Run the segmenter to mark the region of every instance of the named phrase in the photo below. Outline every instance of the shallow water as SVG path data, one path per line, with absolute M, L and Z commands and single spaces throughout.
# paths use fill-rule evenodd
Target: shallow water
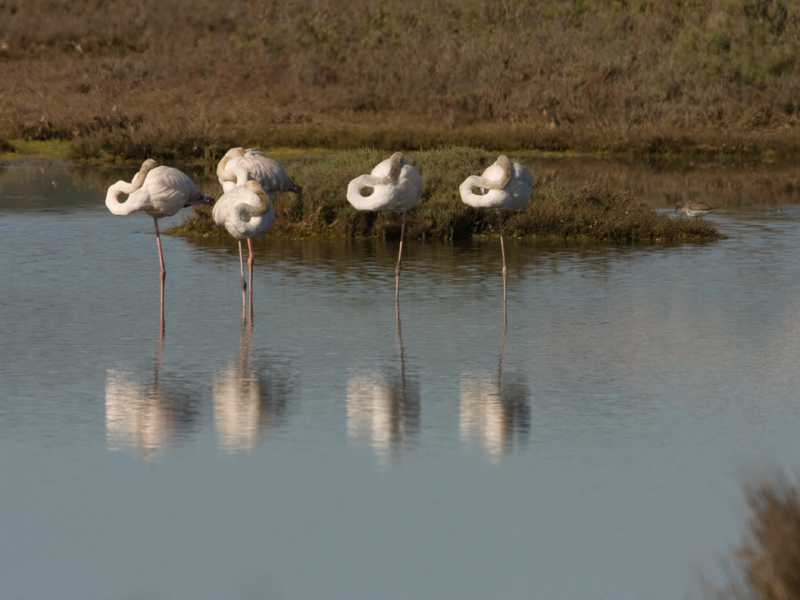
M 738 540 L 744 525 L 740 481 L 763 466 L 794 467 L 800 459 L 797 365 L 800 358 L 800 266 L 793 255 L 800 242 L 793 188 L 758 188 L 710 216 L 730 238 L 710 244 L 657 247 L 556 248 L 508 242 L 507 329 L 503 328 L 502 284 L 497 241 L 454 245 L 408 242 L 397 314 L 394 301 L 395 243 L 270 241 L 256 258 L 254 325 L 242 328 L 238 257 L 234 251 L 163 236 L 167 276 L 165 336 L 159 336 L 158 260 L 149 217 L 112 217 L 103 205 L 104 187 L 123 175 L 86 178 L 62 165 L 13 166 L 0 173 L 0 540 L 0 597 L 80 599 L 398 598 L 680 598 L 696 593 L 701 577 L 719 577 L 719 562 Z M 674 202 L 662 189 L 689 189 L 672 180 L 648 196 L 642 179 L 631 184 L 660 209 Z M 695 174 L 698 191 L 715 187 Z M 612 181 L 626 171 L 604 167 Z

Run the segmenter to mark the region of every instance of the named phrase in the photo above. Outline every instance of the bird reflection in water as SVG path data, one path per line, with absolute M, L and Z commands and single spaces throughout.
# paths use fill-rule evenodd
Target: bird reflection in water
M 507 329 L 506 316 L 504 311 L 502 334 L 498 369 L 497 373 L 462 373 L 460 388 L 460 409 L 459 428 L 461 441 L 468 442 L 477 439 L 481 440 L 487 452 L 497 462 L 514 447 L 526 443 L 529 436 L 530 426 L 529 387 L 521 375 L 504 371 L 503 366 Z
M 164 331 L 161 327 L 157 350 L 153 377 L 141 378 L 131 371 L 108 368 L 105 391 L 107 445 L 110 450 L 138 449 L 147 460 L 153 459 L 166 448 L 173 439 L 189 433 L 198 416 L 197 397 L 187 381 L 177 380 L 171 377 L 165 381 L 161 371 L 164 341 Z
M 392 456 L 398 453 L 407 439 L 418 432 L 420 420 L 420 401 L 419 384 L 415 379 L 407 375 L 402 338 L 399 306 L 396 305 L 396 325 L 399 365 L 382 369 L 360 370 L 349 378 L 347 388 L 347 433 L 349 438 L 367 438 L 382 465 L 386 465 Z
M 215 423 L 219 448 L 230 453 L 255 448 L 267 428 L 277 426 L 282 423 L 294 389 L 292 382 L 286 377 L 277 375 L 269 376 L 251 365 L 251 353 L 253 325 L 251 320 L 242 324 L 238 357 L 230 361 L 228 366 L 214 373 L 212 391 Z

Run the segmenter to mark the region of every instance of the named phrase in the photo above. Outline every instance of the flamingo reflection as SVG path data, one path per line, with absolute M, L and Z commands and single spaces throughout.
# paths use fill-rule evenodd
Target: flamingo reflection
M 212 391 L 216 432 L 220 449 L 230 453 L 255 448 L 267 427 L 279 425 L 285 415 L 293 387 L 285 377 L 267 377 L 251 366 L 251 354 L 253 323 L 242 323 L 238 357 L 225 368 L 214 372 Z
M 504 314 L 498 373 L 475 373 L 469 372 L 462 374 L 460 389 L 460 415 L 459 424 L 460 438 L 466 442 L 479 439 L 490 456 L 497 462 L 514 446 L 525 443 L 529 435 L 530 425 L 529 389 L 523 377 L 518 374 L 504 372 L 503 366 L 506 336 L 506 323 Z
M 349 438 L 367 438 L 381 463 L 386 463 L 393 453 L 398 452 L 407 438 L 417 433 L 419 429 L 420 413 L 420 397 L 418 381 L 406 375 L 399 309 L 396 315 L 396 326 L 398 346 L 398 366 L 385 369 L 361 370 L 350 377 L 347 387 L 347 433 Z
M 174 380 L 164 382 L 161 372 L 164 338 L 164 333 L 162 328 L 157 349 L 153 378 L 138 378 L 134 372 L 117 369 L 107 369 L 105 392 L 107 445 L 110 450 L 138 449 L 147 460 L 153 459 L 168 446 L 172 439 L 189 432 L 198 414 L 196 398 L 186 382 Z

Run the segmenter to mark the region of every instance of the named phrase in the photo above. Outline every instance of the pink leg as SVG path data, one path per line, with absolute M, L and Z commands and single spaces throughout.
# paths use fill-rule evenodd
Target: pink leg
M 402 253 L 404 234 L 406 223 L 406 217 L 407 213 L 404 211 L 402 215 L 401 234 L 399 249 L 398 258 L 395 271 L 396 277 L 396 300 L 398 299 L 399 291 L 399 276 L 401 267 Z
M 504 246 L 503 227 L 502 214 L 499 210 L 497 211 L 499 222 L 500 239 L 501 247 L 501 251 L 503 264 L 502 269 L 503 284 L 504 296 L 504 305 L 505 307 L 506 294 L 506 290 L 507 272 Z
M 160 295 L 161 311 L 161 326 L 163 331 L 164 325 L 164 296 L 166 272 L 163 256 L 162 247 L 160 239 L 160 234 L 157 219 L 154 217 L 155 232 L 159 254 L 161 287 Z
M 242 317 L 244 322 L 245 317 L 246 303 L 246 293 L 245 293 L 247 286 L 244 275 L 243 264 L 243 253 L 242 244 L 240 240 L 238 243 L 239 249 L 240 263 L 241 283 L 242 289 L 243 309 L 243 313 Z
M 254 254 L 251 240 L 252 239 L 248 238 L 248 244 L 249 256 L 248 260 L 249 274 L 250 290 L 249 294 L 250 296 L 249 300 L 250 310 L 250 319 L 251 325 L 253 320 L 253 276 Z

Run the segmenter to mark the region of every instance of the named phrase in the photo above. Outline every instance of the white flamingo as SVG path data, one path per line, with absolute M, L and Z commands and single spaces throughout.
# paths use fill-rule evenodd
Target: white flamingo
M 181 208 L 197 204 L 210 205 L 214 204 L 214 199 L 202 193 L 191 179 L 178 169 L 166 166 L 159 166 L 154 159 L 146 159 L 131 182 L 119 181 L 108 188 L 105 204 L 113 215 L 126 215 L 142 211 L 153 218 L 159 255 L 161 284 L 161 315 L 163 328 L 164 298 L 164 286 L 166 274 L 158 225 L 158 219 L 176 214 Z M 124 194 L 129 196 L 126 201 L 121 202 L 119 197 Z
M 396 277 L 396 299 L 398 291 L 403 242 L 407 213 L 420 197 L 423 183 L 419 171 L 405 161 L 402 153 L 398 152 L 377 165 L 369 175 L 362 175 L 350 181 L 347 191 L 347 199 L 357 210 L 402 212 L 401 236 L 397 263 L 395 271 Z
M 245 291 L 247 287 L 243 269 L 242 240 L 247 239 L 249 254 L 248 260 L 250 287 L 250 316 L 252 322 L 252 284 L 254 257 L 251 238 L 263 236 L 270 228 L 275 216 L 271 192 L 266 191 L 258 181 L 250 179 L 240 186 L 236 186 L 224 194 L 215 204 L 212 213 L 212 217 L 215 223 L 223 227 L 238 241 L 239 249 L 242 284 L 243 310 L 243 320 L 246 302 Z
M 483 172 L 481 176 L 469 176 L 459 187 L 460 194 L 463 202 L 472 207 L 495 209 L 498 216 L 503 266 L 502 271 L 505 297 L 506 279 L 506 267 L 503 234 L 502 210 L 522 210 L 526 205 L 532 192 L 533 184 L 533 177 L 526 167 L 518 163 L 512 162 L 504 155 L 500 155 L 496 161 Z M 481 193 L 475 193 L 474 189 L 478 189 Z
M 288 192 L 301 193 L 302 188 L 294 183 L 280 164 L 273 159 L 264 156 L 260 151 L 236 147 L 229 150 L 218 163 L 217 170 L 217 175 L 224 192 L 230 192 L 234 187 L 243 185 L 249 179 L 257 180 L 267 192 Z

